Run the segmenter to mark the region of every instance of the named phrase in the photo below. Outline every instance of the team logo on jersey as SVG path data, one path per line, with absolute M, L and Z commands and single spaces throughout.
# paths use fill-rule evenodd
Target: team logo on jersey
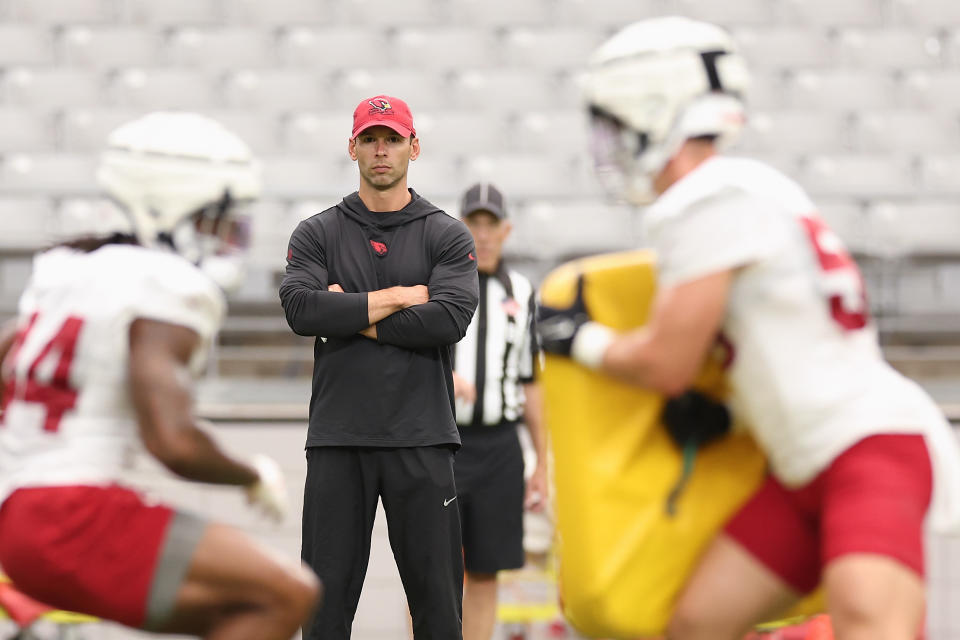
M 377 255 L 382 257 L 386 255 L 388 251 L 387 245 L 381 241 L 369 240 L 370 244 L 373 249 Z
M 504 312 L 510 317 L 515 317 L 521 312 L 521 306 L 513 297 L 507 297 L 502 301 L 501 306 Z
M 469 260 L 474 261 L 476 261 L 476 258 L 472 252 L 471 251 L 468 255 Z
M 287 259 L 288 262 L 292 260 L 293 255 L 292 248 L 288 248 Z
M 369 114 L 387 114 L 385 115 L 393 114 L 393 109 L 391 104 L 386 99 L 379 98 L 368 101 L 368 103 L 374 108 L 369 111 Z

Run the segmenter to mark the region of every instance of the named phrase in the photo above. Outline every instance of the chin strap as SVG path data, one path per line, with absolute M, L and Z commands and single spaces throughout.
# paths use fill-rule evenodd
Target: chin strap
M 665 506 L 666 514 L 672 517 L 676 515 L 677 507 L 677 503 L 692 474 L 698 447 L 696 439 L 690 439 L 684 446 L 682 452 L 683 460 L 682 467 L 682 471 L 680 476 L 668 495 Z

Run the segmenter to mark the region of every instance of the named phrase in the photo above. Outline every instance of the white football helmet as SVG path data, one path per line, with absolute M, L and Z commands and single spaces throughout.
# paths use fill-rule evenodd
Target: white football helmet
M 731 37 L 718 26 L 682 17 L 662 17 L 633 23 L 615 34 L 597 49 L 590 59 L 585 90 L 591 117 L 592 149 L 599 177 L 611 191 L 638 205 L 648 204 L 656 198 L 652 181 L 688 138 L 712 136 L 721 147 L 735 139 L 745 121 L 744 97 L 750 80 L 746 65 Z
M 152 113 L 116 128 L 109 136 L 97 173 L 98 182 L 124 210 L 140 243 L 146 246 L 168 245 L 201 268 L 224 288 L 229 290 L 240 284 L 243 276 L 242 255 L 247 243 L 244 221 L 232 214 L 235 205 L 256 199 L 261 193 L 260 167 L 246 143 L 215 120 L 194 113 L 161 111 Z

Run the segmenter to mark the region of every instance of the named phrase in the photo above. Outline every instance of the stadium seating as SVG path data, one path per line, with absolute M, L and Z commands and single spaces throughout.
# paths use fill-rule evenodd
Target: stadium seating
M 260 28 L 248 27 L 181 27 L 172 30 L 168 33 L 161 60 L 165 64 L 175 67 L 221 70 L 235 68 L 254 68 L 275 66 L 272 34 Z
M 109 104 L 120 107 L 137 108 L 144 110 L 163 109 L 196 109 L 201 110 L 217 105 L 217 93 L 212 81 L 213 75 L 194 69 L 129 67 L 116 70 L 107 77 L 106 93 Z
M 834 65 L 836 61 L 836 42 L 826 30 L 812 30 L 786 26 L 764 26 L 738 27 L 731 30 L 752 69 L 822 68 Z
M 916 171 L 912 157 L 899 155 L 843 154 L 834 155 L 812 155 L 800 166 L 799 181 L 807 188 L 817 195 L 855 197 L 861 194 L 868 193 L 875 197 L 909 197 L 917 194 Z
M 960 149 L 960 113 L 944 111 L 882 110 L 860 112 L 849 124 L 855 150 L 865 152 L 894 153 L 944 153 Z
M 0 107 L 0 153 L 50 151 L 54 149 L 55 138 L 53 125 L 54 117 L 48 114 L 36 113 L 29 109 L 14 107 Z
M 896 69 L 935 68 L 942 63 L 944 46 L 939 35 L 932 31 L 899 28 L 871 29 L 848 28 L 841 31 L 838 36 L 838 57 L 836 61 L 840 65 L 873 70 Z
M 295 24 L 279 30 L 277 41 L 277 55 L 282 65 L 315 71 L 319 68 L 333 70 L 344 68 L 375 68 L 381 64 L 388 45 L 388 37 L 384 30 L 325 25 L 315 26 Z
M 62 28 L 56 42 L 58 58 L 63 65 L 71 68 L 108 69 L 120 66 L 150 66 L 155 64 L 160 56 L 162 37 L 157 30 L 140 26 L 94 25 L 76 24 Z
M 4 45 L 0 50 L 0 65 L 4 66 L 15 65 L 48 65 L 53 63 L 54 55 L 53 38 L 49 30 L 41 26 L 14 24 L 0 24 L 0 41 Z

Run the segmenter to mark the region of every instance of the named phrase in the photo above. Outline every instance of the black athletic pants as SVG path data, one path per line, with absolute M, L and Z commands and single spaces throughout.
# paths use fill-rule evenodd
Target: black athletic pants
M 462 638 L 462 597 L 463 567 L 459 516 L 456 504 L 452 449 L 442 446 L 400 448 L 342 447 L 307 447 L 307 477 L 305 482 L 301 557 L 324 582 L 324 598 L 312 621 L 304 628 L 304 640 L 349 640 L 369 558 L 371 535 L 379 496 L 382 500 L 387 520 L 389 539 L 412 615 L 415 640 L 458 640 Z

